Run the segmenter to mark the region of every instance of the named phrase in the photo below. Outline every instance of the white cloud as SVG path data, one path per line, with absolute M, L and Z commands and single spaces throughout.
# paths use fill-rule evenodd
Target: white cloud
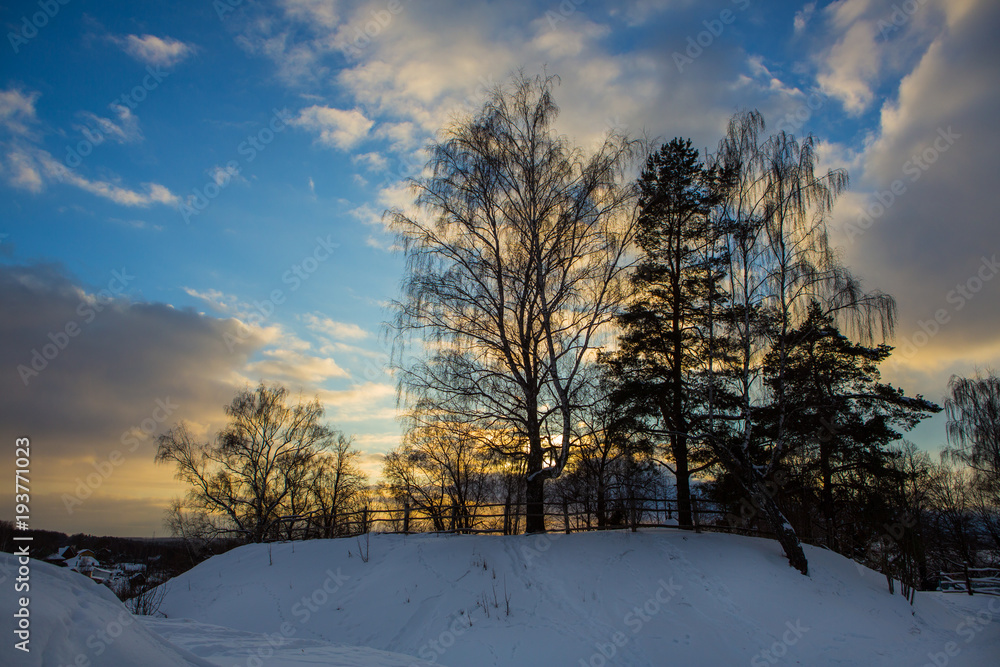
M 293 383 L 302 383 L 313 386 L 333 378 L 349 378 L 349 373 L 338 365 L 332 358 L 312 356 L 293 349 L 277 348 L 262 351 L 263 359 L 247 365 L 247 371 L 252 375 Z
M 5 176 L 8 183 L 13 187 L 26 190 L 35 193 L 41 192 L 44 186 L 41 176 L 35 162 L 26 151 L 13 150 L 8 152 L 4 161 L 0 161 L 0 168 Z
M 136 143 L 143 140 L 143 135 L 137 118 L 127 106 L 112 103 L 109 107 L 117 118 L 117 122 L 108 118 L 98 116 L 90 112 L 81 112 L 80 116 L 86 120 L 91 127 L 75 126 L 77 130 L 84 133 L 88 137 L 94 137 L 94 131 L 96 130 L 98 137 L 94 140 L 99 143 L 105 140 L 110 140 L 120 144 L 129 143 Z
M 1000 205 L 1000 194 L 995 187 L 996 155 L 1000 148 L 1000 136 L 996 131 L 996 109 L 1000 107 L 1000 89 L 987 83 L 1000 79 L 1000 50 L 993 27 L 1000 18 L 1000 6 L 987 0 L 971 0 L 947 5 L 944 23 L 908 24 L 910 41 L 930 43 L 882 105 L 879 121 L 859 151 L 860 168 L 854 170 L 856 191 L 845 197 L 835 212 L 847 238 L 847 262 L 863 277 L 877 276 L 877 287 L 896 296 L 899 312 L 896 345 L 887 376 L 892 381 L 905 380 L 916 391 L 932 396 L 942 390 L 950 372 L 969 373 L 976 364 L 995 364 L 999 362 L 996 332 L 1000 327 L 1000 311 L 995 307 L 996 277 L 973 298 L 962 298 L 958 288 L 977 275 L 982 260 L 998 251 L 995 218 Z M 948 321 L 929 341 L 921 326 L 943 309 Z M 841 160 L 852 161 L 853 151 L 840 149 Z M 915 338 L 927 344 L 913 352 L 912 343 Z
M 396 151 L 405 151 L 414 149 L 421 143 L 421 139 L 419 135 L 419 131 L 413 123 L 408 121 L 402 122 L 390 122 L 381 124 L 375 132 L 375 137 L 389 141 L 391 150 Z
M 366 203 L 351 210 L 350 214 L 355 218 L 364 224 L 374 226 L 380 226 L 382 223 L 382 211 L 374 208 L 370 205 Z
M 0 90 L 0 124 L 6 131 L 15 136 L 24 136 L 30 133 L 29 126 L 37 121 L 35 106 L 35 102 L 41 94 L 37 91 L 33 91 L 27 94 L 16 88 L 5 90 Z
M 229 315 L 241 315 L 245 309 L 240 307 L 239 301 L 235 295 L 228 295 L 216 289 L 198 290 L 188 287 L 183 287 L 183 291 L 187 294 L 202 301 L 217 312 Z
M 806 28 L 816 9 L 816 2 L 809 2 L 800 10 L 796 12 L 794 19 L 794 29 L 796 33 L 800 33 Z
M 124 38 L 119 38 L 115 40 L 125 51 L 129 55 L 141 62 L 148 65 L 169 68 L 184 60 L 195 52 L 194 46 L 170 37 L 161 38 L 153 35 L 145 34 L 140 37 L 136 35 L 128 35 Z
M 33 192 L 41 192 L 48 183 L 56 182 L 75 187 L 123 206 L 134 207 L 146 207 L 156 204 L 178 206 L 181 200 L 166 187 L 157 183 L 143 183 L 143 191 L 134 190 L 111 181 L 87 179 L 58 161 L 47 151 L 33 147 L 15 146 L 6 151 L 4 163 L 0 167 L 10 185 Z
M 208 174 L 216 184 L 221 187 L 231 182 L 243 183 L 247 183 L 246 179 L 241 175 L 237 166 L 231 164 L 227 166 L 216 165 L 208 171 Z
M 878 74 L 881 54 L 879 47 L 876 43 L 876 32 L 874 24 L 870 21 L 860 20 L 849 27 L 847 32 L 830 50 L 824 58 L 817 81 L 824 92 L 840 100 L 847 111 L 855 114 L 863 112 L 872 103 L 873 95 L 872 87 Z
M 29 126 L 37 121 L 34 103 L 40 95 L 36 92 L 25 93 L 17 89 L 0 91 L 0 126 L 13 136 L 10 140 L 0 143 L 0 172 L 10 186 L 36 193 L 41 193 L 50 182 L 57 182 L 72 186 L 124 206 L 145 207 L 155 204 L 177 206 L 181 200 L 166 187 L 157 183 L 144 183 L 142 191 L 130 189 L 110 180 L 93 180 L 79 174 L 55 158 L 47 151 L 38 146 L 39 138 L 33 135 Z M 118 119 L 118 123 L 92 114 L 82 114 L 100 128 L 103 135 L 119 142 L 137 141 L 141 136 L 137 120 L 127 108 L 112 103 L 111 107 Z
M 311 23 L 327 28 L 334 28 L 339 22 L 338 4 L 337 0 L 283 0 L 281 4 L 287 16 L 305 23 Z
M 353 147 L 366 137 L 374 123 L 358 110 L 343 110 L 325 106 L 314 105 L 300 111 L 298 117 L 292 120 L 291 124 L 319 134 L 318 142 L 327 146 L 347 150 Z
M 369 333 L 356 324 L 336 321 L 330 318 L 319 316 L 315 314 L 307 314 L 303 318 L 307 325 L 312 331 L 330 336 L 331 338 L 341 340 L 358 340 L 366 338 Z
M 368 171 L 377 172 L 385 171 L 388 167 L 389 163 L 389 159 L 382 154 L 377 152 L 368 152 L 352 156 L 352 162 L 356 164 L 361 163 Z
M 154 204 L 160 204 L 177 207 L 181 200 L 165 186 L 155 183 L 143 183 L 145 191 L 141 192 L 124 187 L 110 181 L 92 180 L 80 175 L 56 160 L 47 151 L 39 150 L 35 153 L 49 179 L 75 187 L 123 206 L 138 207 L 147 207 Z
M 393 406 L 396 391 L 394 385 L 383 383 L 367 382 L 342 390 L 320 390 L 319 395 L 320 401 L 331 409 L 332 416 L 335 422 L 342 422 L 361 421 L 371 419 L 390 419 L 395 416 L 396 412 Z

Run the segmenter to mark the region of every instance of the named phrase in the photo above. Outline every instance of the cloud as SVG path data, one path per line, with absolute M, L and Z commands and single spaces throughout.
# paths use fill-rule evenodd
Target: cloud
M 376 138 L 387 140 L 390 145 L 390 149 L 394 151 L 401 151 L 412 150 L 422 143 L 422 139 L 419 130 L 412 122 L 406 121 L 402 122 L 394 122 L 384 123 L 379 126 L 375 133 Z
M 86 120 L 92 127 L 74 126 L 77 130 L 83 133 L 86 138 L 95 137 L 94 129 L 97 137 L 90 140 L 97 144 L 107 139 L 120 144 L 131 143 L 137 143 L 143 140 L 143 135 L 137 118 L 128 107 L 118 104 L 113 104 L 109 106 L 117 118 L 117 121 L 102 117 L 90 112 L 81 112 L 80 116 Z
M 46 151 L 38 149 L 32 157 L 38 160 L 49 180 L 73 186 L 95 195 L 109 200 L 117 204 L 130 207 L 147 207 L 157 203 L 174 207 L 180 205 L 180 198 L 163 185 L 156 183 L 143 183 L 144 191 L 134 190 L 109 181 L 88 179 L 57 161 Z
M 334 0 L 284 0 L 280 3 L 288 17 L 306 23 L 315 24 L 327 28 L 333 28 L 338 24 L 340 16 L 338 12 L 338 2 Z
M 329 415 L 335 423 L 393 419 L 396 415 L 394 401 L 396 393 L 395 387 L 385 383 L 367 382 L 339 390 L 320 390 L 319 395 L 320 401 L 329 408 Z
M 390 161 L 383 155 L 377 152 L 368 152 L 360 154 L 353 155 L 351 159 L 356 164 L 360 163 L 369 171 L 378 173 L 387 170 Z
M 1000 193 L 995 186 L 996 156 L 1000 151 L 1000 135 L 996 131 L 996 109 L 1000 107 L 1000 89 L 984 82 L 1000 80 L 1000 50 L 991 27 L 1000 21 L 1000 7 L 991 1 L 948 4 L 945 24 L 924 26 L 929 44 L 910 71 L 902 79 L 894 95 L 883 102 L 878 122 L 861 152 L 854 193 L 837 207 L 837 223 L 841 229 L 849 264 L 865 277 L 878 277 L 876 286 L 896 296 L 899 310 L 894 368 L 907 368 L 905 377 L 917 379 L 915 390 L 932 396 L 943 390 L 950 372 L 967 372 L 976 365 L 1000 363 L 996 332 L 1000 330 L 1000 309 L 995 308 L 1000 290 L 1000 276 L 979 283 L 983 260 L 1000 253 L 1000 244 L 996 232 L 996 211 L 1000 209 Z M 960 290 L 979 285 L 980 289 L 966 298 Z M 934 323 L 936 312 L 943 311 L 944 324 Z M 926 329 L 937 329 L 926 341 Z
M 826 56 L 817 79 L 822 91 L 840 100 L 847 111 L 857 114 L 865 110 L 874 98 L 872 87 L 879 70 L 878 65 L 880 58 L 879 49 L 875 42 L 876 34 L 874 23 L 867 21 L 862 21 L 853 24 L 846 33 L 830 50 Z
M 315 132 L 319 133 L 318 143 L 331 147 L 347 150 L 353 147 L 366 137 L 374 123 L 358 110 L 344 110 L 323 106 L 314 105 L 300 111 L 299 116 L 292 120 L 290 124 Z
M 247 180 L 241 175 L 238 166 L 230 165 L 225 167 L 217 165 L 208 171 L 208 174 L 216 185 L 223 187 L 231 182 L 243 183 L 246 184 Z
M 81 528 L 80 514 L 69 515 L 60 499 L 63 493 L 74 494 L 77 483 L 118 450 L 125 460 L 75 512 L 92 512 L 106 507 L 111 498 L 127 501 L 119 506 L 136 508 L 129 518 L 147 534 L 161 523 L 160 505 L 181 492 L 169 469 L 152 467 L 155 446 L 151 437 L 181 420 L 221 427 L 224 408 L 241 384 L 238 373 L 252 351 L 229 353 L 223 335 L 237 331 L 234 323 L 161 304 L 131 301 L 128 297 L 146 279 L 140 267 L 127 264 L 108 267 L 106 276 L 93 286 L 83 285 L 56 265 L 0 265 L 0 369 L 0 394 L 0 422 L 11 432 L 33 438 L 33 495 L 50 499 L 33 506 L 32 519 L 40 527 L 78 532 Z M 10 497 L 2 499 L 0 506 L 8 515 Z
M 338 365 L 332 358 L 308 355 L 294 349 L 269 349 L 262 351 L 263 359 L 249 364 L 246 371 L 250 374 L 297 385 L 315 386 L 334 378 L 350 378 L 349 373 Z
M 802 32 L 808 25 L 816 9 L 816 2 L 810 2 L 805 4 L 802 9 L 796 12 L 793 25 L 796 34 Z
M 339 322 L 326 317 L 319 316 L 315 314 L 307 314 L 303 318 L 310 330 L 330 337 L 339 340 L 360 340 L 368 337 L 369 333 L 357 325 L 352 323 Z
M 40 95 L 37 91 L 26 93 L 16 88 L 5 90 L 0 90 L 0 127 L 12 135 L 21 136 L 30 134 L 30 126 L 37 122 L 35 103 Z
M 31 125 L 36 122 L 35 102 L 40 94 L 36 92 L 25 93 L 17 89 L 0 90 L 0 126 L 10 135 L 0 140 L 0 174 L 12 187 L 40 194 L 50 183 L 60 183 L 72 186 L 124 206 L 135 207 L 146 207 L 156 204 L 177 206 L 181 200 L 165 186 L 154 182 L 143 183 L 141 191 L 123 186 L 115 180 L 92 180 L 80 174 L 53 157 L 51 153 L 39 146 L 40 140 L 31 130 Z M 92 122 L 101 132 L 101 142 L 106 136 L 121 144 L 141 140 L 138 121 L 125 106 L 113 104 L 110 107 L 117 117 L 117 122 L 85 112 L 81 115 Z
M 133 58 L 147 65 L 168 68 L 172 67 L 195 53 L 195 47 L 170 37 L 161 38 L 150 34 L 140 36 L 130 34 L 123 38 L 116 38 L 115 41 Z
M 4 174 L 8 183 L 15 188 L 22 189 L 35 193 L 42 192 L 44 185 L 43 180 L 35 162 L 28 153 L 18 150 L 10 150 L 4 160 L 0 160 L 0 173 Z

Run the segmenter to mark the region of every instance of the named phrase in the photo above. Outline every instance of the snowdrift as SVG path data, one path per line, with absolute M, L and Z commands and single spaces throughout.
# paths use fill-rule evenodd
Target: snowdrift
M 132 615 L 109 589 L 76 572 L 36 560 L 30 560 L 29 591 L 15 592 L 14 584 L 18 566 L 17 559 L 9 553 L 0 553 L 0 570 L 4 577 L 0 606 L 6 629 L 0 654 L 3 665 L 41 667 L 133 666 L 164 667 L 212 667 L 210 663 L 172 645 L 147 628 Z M 28 654 L 15 648 L 13 616 L 18 610 L 18 597 L 29 597 L 30 642 Z
M 775 541 L 727 535 L 658 530 L 538 536 L 373 535 L 368 543 L 364 538 L 244 546 L 205 562 L 171 582 L 162 610 L 170 619 L 150 625 L 199 655 L 212 656 L 183 641 L 185 624 L 204 635 L 208 625 L 234 629 L 287 648 L 304 641 L 348 644 L 401 653 L 453 667 L 481 666 L 722 665 L 997 665 L 1000 654 L 1000 598 L 918 593 L 914 609 L 901 596 L 888 594 L 884 577 L 834 553 L 807 547 L 811 573 L 806 578 L 790 568 Z
M 219 665 L 257 667 L 290 667 L 325 665 L 344 667 L 413 667 L 427 664 L 404 655 L 393 654 L 365 647 L 337 646 L 314 640 L 276 641 L 275 637 L 210 626 L 193 622 L 177 622 L 133 616 L 109 589 L 76 572 L 32 559 L 28 581 L 30 588 L 26 593 L 13 591 L 19 563 L 11 554 L 0 552 L 0 612 L 6 620 L 3 644 L 0 648 L 0 665 L 15 667 L 212 667 Z M 14 647 L 15 612 L 19 610 L 18 597 L 29 596 L 30 640 L 27 653 Z

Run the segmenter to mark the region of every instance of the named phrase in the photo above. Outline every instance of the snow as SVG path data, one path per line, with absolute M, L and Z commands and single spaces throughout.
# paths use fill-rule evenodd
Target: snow
M 110 591 L 77 573 L 39 561 L 31 563 L 31 654 L 14 650 L 10 631 L 0 650 L 0 664 L 40 666 L 263 667 L 347 666 L 351 667 L 482 666 L 721 665 L 829 665 L 996 666 L 1000 652 L 1000 597 L 918 592 L 913 609 L 901 595 L 889 595 L 884 577 L 833 553 L 808 546 L 809 578 L 790 568 L 777 543 L 765 539 L 664 530 L 535 536 L 372 535 L 368 544 L 363 538 L 245 546 L 214 557 L 169 582 L 161 618 L 132 617 Z M 0 554 L 0 569 L 10 587 L 17 566 L 11 554 Z M 0 596 L 0 612 L 11 620 L 17 597 L 9 590 Z
M 430 664 L 404 655 L 367 648 L 335 645 L 320 641 L 299 638 L 278 632 L 267 634 L 249 633 L 229 628 L 198 623 L 189 619 L 161 619 L 145 618 L 145 625 L 173 643 L 222 667 L 265 665 L 269 667 L 303 667 L 319 665 L 345 667 L 430 667 Z
M 375 535 L 370 538 L 368 563 L 361 558 L 365 540 L 348 539 L 245 546 L 213 558 L 170 582 L 162 610 L 170 619 L 150 621 L 149 627 L 190 651 L 219 664 L 233 665 L 234 646 L 261 647 L 268 637 L 286 640 L 267 665 L 328 650 L 330 644 L 369 647 L 455 667 L 495 665 L 540 666 L 626 664 L 635 667 L 666 664 L 711 665 L 996 665 L 1000 650 L 1000 598 L 919 592 L 913 609 L 901 595 L 889 595 L 884 577 L 834 553 L 807 546 L 809 578 L 790 568 L 777 543 L 769 540 L 718 534 L 693 534 L 667 530 L 536 536 Z
M 30 563 L 29 590 L 15 593 L 13 589 L 13 576 L 9 575 L 0 598 L 0 611 L 8 628 L 0 648 L 0 664 L 29 667 L 50 667 L 99 665 L 112 667 L 138 665 L 149 667 L 207 667 L 212 664 L 171 645 L 134 618 L 109 589 L 74 571 L 33 559 Z M 30 640 L 28 653 L 15 649 L 12 619 L 21 596 L 29 596 Z M 13 574 L 18 571 L 17 558 L 7 553 L 0 553 L 0 571 Z
M 195 623 L 132 616 L 109 589 L 76 572 L 37 560 L 30 561 L 29 591 L 14 593 L 12 583 L 18 568 L 17 558 L 0 551 L 0 570 L 5 576 L 3 593 L 0 597 L 0 613 L 5 619 L 12 619 L 20 596 L 30 596 L 30 653 L 14 649 L 13 625 L 9 620 L 0 653 L 0 664 L 21 667 L 206 667 L 265 664 L 269 667 L 299 667 L 322 665 L 345 667 L 418 667 L 426 664 L 408 657 L 361 647 L 333 646 L 324 642 L 267 637 Z M 255 662 L 252 657 L 268 656 Z

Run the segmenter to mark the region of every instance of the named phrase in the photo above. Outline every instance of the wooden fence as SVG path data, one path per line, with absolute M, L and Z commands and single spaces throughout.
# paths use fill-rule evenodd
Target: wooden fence
M 455 506 L 432 509 L 405 504 L 401 507 L 384 508 L 370 507 L 325 518 L 325 526 L 321 526 L 317 513 L 280 517 L 281 533 L 285 538 L 305 539 L 322 536 L 353 536 L 371 532 L 390 534 L 430 533 L 493 534 L 511 535 L 523 532 L 527 506 L 522 502 L 480 504 L 464 508 Z M 679 526 L 676 499 L 630 498 L 609 500 L 606 521 L 600 522 L 594 507 L 575 502 L 547 503 L 544 508 L 545 530 L 568 533 L 595 530 L 634 530 L 647 527 L 667 527 L 694 530 L 772 536 L 771 532 L 753 523 L 743 522 L 716 504 L 696 499 L 692 500 L 692 526 Z
M 969 568 L 966 564 L 962 571 L 949 573 L 941 572 L 940 576 L 939 591 L 946 592 L 967 593 L 968 595 L 979 594 L 996 595 L 1000 596 L 1000 568 Z

